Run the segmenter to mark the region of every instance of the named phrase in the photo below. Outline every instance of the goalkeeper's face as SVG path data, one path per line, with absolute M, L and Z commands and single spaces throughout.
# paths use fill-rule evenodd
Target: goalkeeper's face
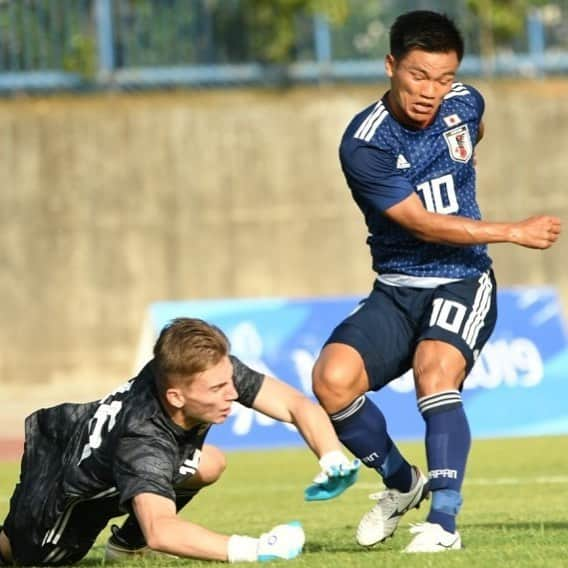
M 225 356 L 215 365 L 202 372 L 196 374 L 180 388 L 183 400 L 183 406 L 182 410 L 186 425 L 190 426 L 197 423 L 209 423 L 214 424 L 224 422 L 230 414 L 233 402 L 239 397 L 233 381 L 233 367 L 229 357 Z

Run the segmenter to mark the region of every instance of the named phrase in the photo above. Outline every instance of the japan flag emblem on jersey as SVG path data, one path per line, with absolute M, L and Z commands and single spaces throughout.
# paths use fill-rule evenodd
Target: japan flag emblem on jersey
M 469 161 L 473 153 L 473 148 L 467 124 L 464 124 L 443 133 L 446 141 L 451 159 L 457 162 L 466 163 Z

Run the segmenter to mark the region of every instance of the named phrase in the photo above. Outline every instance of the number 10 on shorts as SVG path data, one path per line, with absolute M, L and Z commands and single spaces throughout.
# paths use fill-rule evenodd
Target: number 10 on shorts
M 433 309 L 429 324 L 431 328 L 436 325 L 446 330 L 457 334 L 461 327 L 467 310 L 465 306 L 455 301 L 442 298 L 436 298 L 433 302 Z

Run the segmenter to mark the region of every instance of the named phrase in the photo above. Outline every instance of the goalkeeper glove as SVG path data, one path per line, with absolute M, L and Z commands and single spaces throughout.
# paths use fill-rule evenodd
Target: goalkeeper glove
M 356 459 L 349 461 L 347 457 L 340 451 L 333 451 L 324 455 L 319 461 L 322 470 L 314 479 L 311 485 L 304 490 L 305 501 L 316 501 L 332 499 L 340 495 L 356 481 L 361 464 L 360 460 Z
M 305 540 L 303 528 L 298 521 L 288 523 L 275 526 L 268 532 L 263 534 L 257 539 L 249 537 L 236 535 L 231 536 L 228 543 L 228 559 L 229 563 L 240 562 L 263 562 L 284 559 L 293 559 L 301 553 Z

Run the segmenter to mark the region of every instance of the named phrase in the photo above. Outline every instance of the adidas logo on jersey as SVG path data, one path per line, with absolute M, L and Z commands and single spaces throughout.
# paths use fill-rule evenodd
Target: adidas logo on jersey
M 411 167 L 411 165 L 407 160 L 402 154 L 399 154 L 397 158 L 396 167 L 398 169 L 407 169 Z

